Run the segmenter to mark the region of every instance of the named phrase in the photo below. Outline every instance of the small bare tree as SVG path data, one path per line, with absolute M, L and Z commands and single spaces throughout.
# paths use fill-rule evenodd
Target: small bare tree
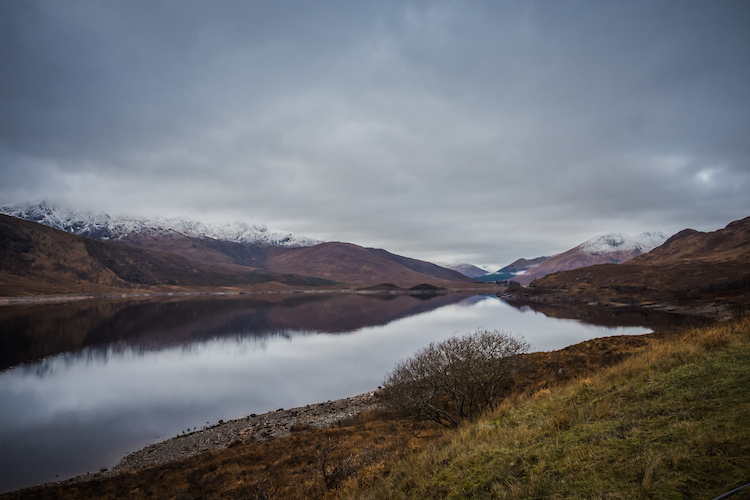
M 332 453 L 343 444 L 347 438 L 345 438 L 337 444 L 333 445 L 329 436 L 327 444 L 317 448 L 316 454 L 320 470 L 327 490 L 337 489 L 341 482 L 355 474 L 357 467 L 357 456 L 350 454 L 348 458 L 338 460 L 332 459 Z
M 530 345 L 522 337 L 498 331 L 491 331 L 479 328 L 475 333 L 459 337 L 454 336 L 439 343 L 433 343 L 417 352 L 414 356 L 399 363 L 384 381 L 382 394 L 384 402 L 390 406 L 417 413 L 422 417 L 448 427 L 457 427 L 462 420 L 471 420 L 486 409 L 495 407 L 507 397 L 512 379 L 512 374 L 520 369 L 520 354 L 528 352 Z

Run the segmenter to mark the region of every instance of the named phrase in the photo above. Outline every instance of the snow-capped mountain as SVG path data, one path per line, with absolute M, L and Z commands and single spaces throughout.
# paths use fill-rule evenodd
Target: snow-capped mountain
M 645 232 L 633 237 L 622 233 L 611 233 L 595 237 L 567 251 L 549 258 L 535 267 L 531 267 L 521 274 L 515 275 L 512 279 L 523 285 L 529 285 L 533 280 L 555 272 L 575 269 L 592 265 L 613 263 L 618 264 L 650 251 L 664 243 L 669 237 L 662 232 Z
M 192 238 L 206 238 L 243 244 L 256 244 L 286 247 L 299 247 L 316 245 L 322 241 L 283 232 L 269 231 L 265 226 L 251 225 L 240 222 L 217 224 L 207 224 L 202 222 L 172 218 L 163 218 L 150 219 L 131 217 L 113 217 L 105 213 L 80 212 L 50 205 L 45 202 L 35 204 L 27 204 L 8 205 L 0 207 L 0 213 L 41 224 L 71 233 L 96 239 L 120 241 L 129 237 L 145 235 L 153 236 L 159 234 L 176 234 Z
M 668 239 L 668 235 L 662 232 L 659 231 L 655 232 L 645 232 L 633 237 L 623 233 L 612 233 L 598 236 L 583 243 L 578 247 L 584 252 L 590 254 L 596 254 L 618 252 L 628 252 L 637 250 L 641 253 L 646 253 L 659 246 Z

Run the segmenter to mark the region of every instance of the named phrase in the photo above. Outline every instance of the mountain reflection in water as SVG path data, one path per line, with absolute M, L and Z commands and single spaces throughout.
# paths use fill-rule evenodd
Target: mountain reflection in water
M 0 370 L 61 353 L 94 348 L 111 349 L 113 345 L 138 350 L 149 350 L 225 337 L 250 336 L 254 337 L 287 336 L 293 331 L 302 332 L 342 333 L 379 325 L 462 301 L 471 296 L 461 294 L 431 295 L 329 294 L 271 294 L 252 296 L 178 298 L 155 300 L 92 300 L 50 305 L 12 306 L 0 308 L 0 325 L 4 333 L 0 338 Z

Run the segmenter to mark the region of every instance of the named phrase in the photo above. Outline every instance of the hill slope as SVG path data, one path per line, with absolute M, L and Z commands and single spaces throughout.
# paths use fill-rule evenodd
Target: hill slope
M 604 300 L 640 302 L 646 300 L 686 302 L 698 300 L 706 301 L 720 299 L 733 303 L 743 304 L 747 301 L 746 292 L 750 287 L 750 217 L 730 223 L 723 229 L 706 233 L 688 229 L 676 234 L 659 247 L 624 264 L 591 266 L 570 271 L 556 273 L 535 281 L 534 286 L 537 292 L 549 291 L 558 293 L 558 297 L 580 300 Z
M 696 330 L 676 340 L 658 345 L 607 370 L 563 387 L 551 387 L 517 403 L 506 404 L 477 423 L 466 426 L 448 439 L 417 455 L 408 456 L 363 487 L 352 486 L 345 498 L 380 499 L 428 498 L 517 499 L 540 498 L 714 498 L 746 483 L 750 462 L 750 391 L 746 390 L 750 380 L 750 325 L 745 322 Z M 747 490 L 733 498 L 747 498 Z
M 437 265 L 449 269 L 456 271 L 468 277 L 476 279 L 481 282 L 479 278 L 488 274 L 489 272 L 481 268 L 469 263 L 464 263 L 454 262 L 446 263 L 438 262 Z
M 273 281 L 295 286 L 331 284 L 324 280 L 259 271 L 239 266 L 218 266 L 198 263 L 170 253 L 147 250 L 119 243 L 94 240 L 0 214 L 0 295 L 8 296 L 47 293 L 97 293 L 165 287 L 220 287 L 256 285 Z
M 156 238 L 141 234 L 129 235 L 122 239 L 128 243 L 92 239 L 0 214 L 0 296 L 58 293 L 110 293 L 117 290 L 159 287 L 222 287 L 253 286 L 274 282 L 296 287 L 313 286 L 338 282 L 360 285 L 370 285 L 387 282 L 408 287 L 424 283 L 439 285 L 474 282 L 471 278 L 433 264 L 396 255 L 381 249 L 368 249 L 350 244 L 333 242 L 307 247 L 292 248 L 268 245 L 248 244 L 204 238 L 197 240 L 178 233 L 161 234 Z
M 320 245 L 320 241 L 285 233 L 269 231 L 264 227 L 240 223 L 208 224 L 180 219 L 148 219 L 128 217 L 112 217 L 105 213 L 78 212 L 52 206 L 43 202 L 39 204 L 24 204 L 0 207 L 0 212 L 74 234 L 108 242 L 114 241 L 143 249 L 167 252 L 200 264 L 230 268 L 234 272 L 246 273 L 255 270 L 266 273 L 301 274 L 356 285 L 370 285 L 386 282 L 409 286 L 425 283 L 440 285 L 473 281 L 460 273 L 426 262 L 397 255 L 378 249 L 366 249 L 351 244 L 331 242 L 313 250 L 300 250 Z
M 528 285 L 534 280 L 555 272 L 575 269 L 588 266 L 607 263 L 620 264 L 649 251 L 661 244 L 667 239 L 667 235 L 660 232 L 648 232 L 633 237 L 620 233 L 612 233 L 595 237 L 567 251 L 544 260 L 537 266 L 529 268 L 526 272 L 516 275 L 512 279 L 522 285 Z
M 686 229 L 669 238 L 664 244 L 648 253 L 635 258 L 631 263 L 650 265 L 673 265 L 688 262 L 719 262 L 742 261 L 748 260 L 750 247 L 750 216 L 730 223 L 723 229 L 707 233 Z
M 532 259 L 521 258 L 493 273 L 478 277 L 478 280 L 486 282 L 508 280 L 513 280 L 518 275 L 523 274 L 538 266 L 551 257 L 543 256 Z
M 269 249 L 266 264 L 269 270 L 277 272 L 308 275 L 331 280 L 362 285 L 372 285 L 382 283 L 392 283 L 402 287 L 408 287 L 427 282 L 432 284 L 471 283 L 473 280 L 457 272 L 445 269 L 433 264 L 396 255 L 380 249 L 370 249 L 347 243 L 329 242 L 310 247 L 305 247 L 290 249 Z
M 80 212 L 42 203 L 36 204 L 27 203 L 0 207 L 0 213 L 37 223 L 73 234 L 104 241 L 116 241 L 141 248 L 173 253 L 194 261 L 212 264 L 233 264 L 257 268 L 263 268 L 267 249 L 271 247 L 292 248 L 317 244 L 321 241 L 286 233 L 270 231 L 266 227 L 241 223 L 209 224 L 176 218 L 164 219 L 150 219 L 131 217 L 113 217 L 103 212 Z

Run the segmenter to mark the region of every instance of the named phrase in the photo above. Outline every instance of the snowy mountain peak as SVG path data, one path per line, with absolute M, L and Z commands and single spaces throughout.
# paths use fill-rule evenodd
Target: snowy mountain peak
M 131 217 L 112 217 L 106 213 L 78 212 L 51 205 L 43 201 L 36 204 L 27 203 L 0 207 L 0 213 L 38 223 L 74 234 L 105 240 L 118 240 L 134 234 L 175 233 L 190 237 L 205 238 L 248 244 L 264 244 L 276 246 L 292 247 L 313 246 L 322 241 L 283 232 L 269 231 L 267 227 L 237 222 L 213 224 L 175 218 L 163 218 L 150 219 Z
M 646 253 L 665 242 L 668 236 L 662 232 L 645 232 L 633 237 L 623 233 L 611 233 L 598 236 L 587 241 L 580 245 L 579 249 L 588 254 L 596 254 L 618 252 L 628 252 L 637 250 L 641 253 Z

